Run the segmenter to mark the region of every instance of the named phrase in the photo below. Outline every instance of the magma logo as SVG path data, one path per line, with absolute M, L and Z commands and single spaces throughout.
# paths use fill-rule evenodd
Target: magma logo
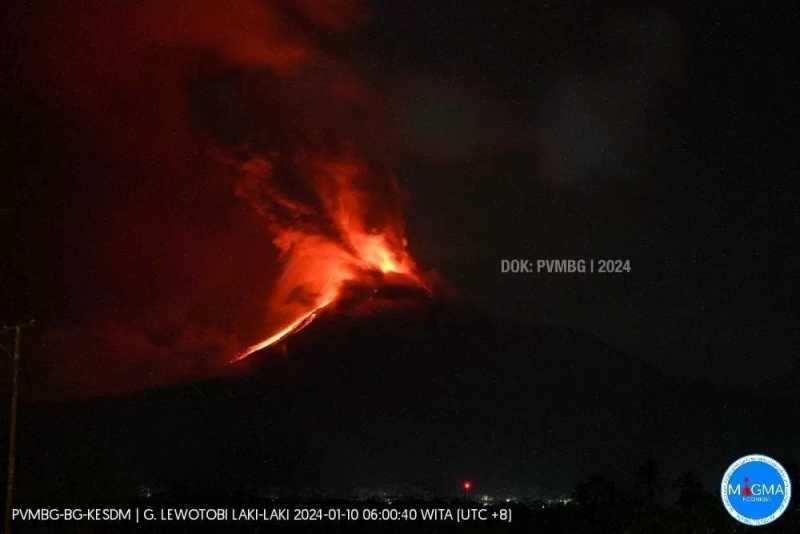
M 785 469 L 775 460 L 767 456 L 754 454 L 743 457 L 735 461 L 724 474 L 721 485 L 721 496 L 726 509 L 737 520 L 745 524 L 755 526 L 768 524 L 779 518 L 788 507 L 791 495 L 791 483 Z

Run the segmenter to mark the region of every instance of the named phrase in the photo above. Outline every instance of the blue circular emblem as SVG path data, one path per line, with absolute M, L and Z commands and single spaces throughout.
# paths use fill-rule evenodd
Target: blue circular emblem
M 788 507 L 791 496 L 791 483 L 787 473 L 781 464 L 767 456 L 755 454 L 743 457 L 732 463 L 726 471 L 721 481 L 721 495 L 724 506 L 731 516 L 742 523 L 753 526 L 765 525 L 778 519 Z

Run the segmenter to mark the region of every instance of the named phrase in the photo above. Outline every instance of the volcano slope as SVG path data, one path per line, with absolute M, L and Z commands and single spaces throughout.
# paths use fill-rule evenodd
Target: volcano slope
M 750 451 L 773 454 L 791 465 L 799 440 L 786 432 L 784 422 L 797 419 L 797 408 L 785 399 L 757 392 L 723 391 L 710 384 L 685 383 L 616 350 L 588 334 L 563 327 L 500 320 L 465 305 L 428 299 L 421 303 L 368 314 L 328 312 L 284 342 L 232 366 L 230 376 L 122 396 L 32 407 L 20 421 L 19 498 L 88 499 L 134 496 L 145 487 L 224 495 L 234 493 L 292 495 L 310 493 L 349 495 L 357 488 L 439 496 L 456 495 L 461 479 L 473 479 L 482 492 L 548 494 L 568 492 L 588 476 L 599 472 L 620 486 L 632 485 L 636 468 L 649 458 L 656 458 L 665 477 L 694 469 L 712 489 L 727 463 Z

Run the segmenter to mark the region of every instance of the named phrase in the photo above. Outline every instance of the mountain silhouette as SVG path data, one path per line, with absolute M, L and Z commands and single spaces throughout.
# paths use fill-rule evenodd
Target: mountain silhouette
M 667 473 L 694 469 L 713 486 L 728 463 L 749 452 L 772 453 L 788 462 L 798 439 L 785 432 L 797 408 L 756 393 L 719 390 L 712 385 L 679 381 L 587 334 L 564 327 L 498 319 L 462 303 L 431 301 L 370 314 L 328 312 L 282 343 L 233 366 L 231 376 L 163 389 L 37 408 L 20 421 L 20 496 L 63 496 L 78 487 L 81 495 L 126 496 L 143 487 L 185 487 L 212 493 L 238 492 L 292 494 L 319 491 L 345 495 L 357 488 L 388 488 L 394 491 L 457 496 L 461 480 L 474 480 L 476 492 L 547 494 L 568 492 L 578 481 L 595 472 L 625 484 L 646 458 L 658 458 Z M 787 449 L 765 449 L 778 442 Z

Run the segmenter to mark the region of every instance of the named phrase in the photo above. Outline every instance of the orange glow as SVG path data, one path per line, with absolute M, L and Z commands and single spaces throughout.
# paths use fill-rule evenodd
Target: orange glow
M 254 353 L 277 343 L 289 335 L 298 332 L 304 328 L 314 320 L 318 314 L 327 304 L 312 310 L 299 318 L 289 325 L 268 338 L 247 348 L 231 361 L 232 363 L 241 360 Z
M 266 221 L 273 238 L 273 245 L 279 250 L 282 270 L 266 303 L 267 335 L 260 341 L 248 346 L 232 358 L 231 362 L 241 361 L 256 352 L 275 345 L 313 322 L 324 309 L 335 306 L 344 286 L 353 283 L 376 289 L 385 274 L 401 275 L 392 281 L 405 280 L 408 285 L 425 287 L 408 252 L 399 208 L 395 204 L 398 196 L 394 182 L 383 197 L 368 187 L 374 180 L 366 164 L 351 154 L 330 157 L 315 156 L 304 161 L 301 170 L 310 174 L 319 205 L 304 204 L 288 198 L 271 185 L 275 166 L 272 161 L 263 157 L 254 158 L 240 166 L 242 176 L 237 187 L 237 195 L 249 202 Z

